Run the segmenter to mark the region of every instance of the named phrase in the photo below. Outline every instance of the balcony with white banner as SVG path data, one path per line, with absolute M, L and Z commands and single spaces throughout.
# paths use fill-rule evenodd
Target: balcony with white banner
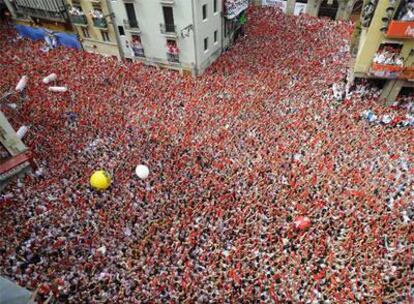
M 226 0 L 224 4 L 225 6 L 225 17 L 228 19 L 232 19 L 236 17 L 243 11 L 247 9 L 249 4 L 249 0 Z

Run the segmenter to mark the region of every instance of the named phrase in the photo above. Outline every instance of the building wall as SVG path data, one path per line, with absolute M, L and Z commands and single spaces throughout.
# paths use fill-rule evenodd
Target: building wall
M 18 137 L 15 131 L 1 110 L 0 113 L 0 135 L 1 133 L 0 140 L 1 144 L 3 145 L 10 154 L 10 155 L 14 156 L 26 151 L 28 149 Z
M 336 20 L 349 20 L 351 16 L 353 7 L 357 0 L 338 0 L 338 9 L 336 15 Z M 305 13 L 312 16 L 318 16 L 321 5 L 324 0 L 308 0 L 307 2 L 306 9 Z M 286 12 L 288 14 L 293 14 L 296 0 L 286 0 L 287 9 Z M 252 0 L 252 4 L 259 6 L 263 4 L 263 0 Z
M 402 87 L 413 87 L 414 84 L 410 76 L 407 77 L 405 73 L 413 70 L 414 58 L 412 51 L 414 48 L 414 39 L 408 36 L 401 39 L 397 38 L 392 38 L 393 36 L 389 34 L 389 23 L 387 27 L 383 19 L 387 14 L 387 10 L 392 4 L 387 0 L 379 0 L 376 7 L 368 27 L 361 26 L 360 34 L 358 40 L 353 44 L 358 45 L 358 49 L 353 70 L 353 77 L 360 78 L 380 78 L 386 80 L 382 93 L 380 98 L 384 100 L 389 104 L 393 103 L 398 95 Z M 373 73 L 372 68 L 373 60 L 375 55 L 379 49 L 380 45 L 385 43 L 388 44 L 397 44 L 401 46 L 400 54 L 404 59 L 404 64 L 402 68 L 402 73 L 391 76 L 377 76 Z M 400 1 L 397 0 L 394 5 L 395 11 L 397 11 Z M 388 15 L 389 20 L 393 19 L 393 15 Z M 368 0 L 363 2 L 368 5 Z M 394 21 L 402 22 L 397 20 Z
M 4 0 L 4 2 L 11 14 L 16 23 L 29 26 L 46 28 L 52 31 L 56 31 L 73 33 L 73 28 L 67 15 L 64 9 L 63 10 L 65 1 L 54 1 L 53 5 L 46 0 L 34 2 L 32 1 L 24 1 L 20 0 L 17 2 L 9 0 Z M 62 13 L 60 17 L 54 18 L 49 18 L 47 13 L 43 17 L 37 16 L 30 16 L 30 12 L 17 6 L 18 4 L 22 5 L 26 5 L 25 8 L 30 8 L 42 10 L 45 9 L 49 12 L 55 11 L 59 11 Z
M 124 20 L 128 19 L 124 1 L 111 1 L 109 2 L 115 15 L 116 26 L 123 26 L 125 34 L 119 36 L 125 57 L 165 66 L 169 66 L 191 71 L 194 74 L 200 74 L 208 66 L 220 55 L 222 46 L 222 0 L 217 0 L 217 12 L 213 11 L 213 0 L 175 0 L 168 4 L 169 1 L 155 0 L 157 1 L 139 1 L 129 0 L 128 3 L 133 3 L 137 19 L 139 26 L 140 32 L 128 30 L 124 25 Z M 161 33 L 160 24 L 164 24 L 163 6 L 169 6 L 173 8 L 174 23 L 176 27 L 176 36 Z M 175 40 L 179 49 L 179 63 L 172 63 L 167 60 L 167 40 Z M 131 45 L 132 39 L 132 35 L 139 35 L 145 54 L 145 58 L 138 57 L 134 57 Z M 207 3 L 207 17 L 204 21 L 202 8 Z M 206 52 L 204 49 L 204 39 L 208 38 L 208 48 Z M 214 32 L 217 31 L 217 41 L 214 43 Z M 190 31 L 186 31 L 189 27 Z
M 92 1 L 88 0 L 81 0 L 77 2 L 79 2 L 83 12 L 84 12 L 87 19 L 87 25 L 85 26 L 74 25 L 78 34 L 79 34 L 83 47 L 86 51 L 105 55 L 114 56 L 120 57 L 117 41 L 116 34 L 114 30 L 113 22 L 111 21 L 110 12 L 108 8 L 105 0 L 96 1 L 96 3 Z M 102 11 L 105 16 L 105 19 L 107 23 L 107 27 L 104 31 L 108 33 L 109 41 L 103 41 L 102 31 L 99 27 L 94 26 L 92 17 L 90 15 L 90 11 L 95 7 L 94 4 L 98 4 Z M 86 28 L 89 33 L 89 38 L 84 35 L 82 28 Z M 72 0 L 67 0 L 70 6 L 74 5 Z
M 369 28 L 362 28 L 360 40 L 360 45 L 357 56 L 354 69 L 354 73 L 368 73 L 370 67 L 372 63 L 373 58 L 378 49 L 380 45 L 385 39 L 384 33 L 380 31 L 382 24 L 382 19 L 385 15 L 385 11 L 388 5 L 388 0 L 379 0 L 373 17 L 370 24 Z
M 170 64 L 167 60 L 167 39 L 175 40 L 180 51 L 179 55 L 180 63 L 171 65 L 181 66 L 187 69 L 191 69 L 195 64 L 195 57 L 193 31 L 190 32 L 190 37 L 183 38 L 179 32 L 187 26 L 193 24 L 192 19 L 192 0 L 175 0 L 173 4 L 166 4 L 161 1 L 133 1 L 127 1 L 133 3 L 139 26 L 141 33 L 139 34 L 145 54 L 145 60 L 149 62 L 165 64 L 166 65 Z M 174 23 L 176 26 L 177 36 L 161 33 L 160 24 L 164 24 L 163 6 L 169 6 L 173 8 Z M 123 26 L 123 21 L 128 19 L 124 3 L 126 1 L 111 1 L 112 8 L 115 15 L 117 26 Z M 120 36 L 121 43 L 126 58 L 133 58 L 130 43 L 132 40 L 132 34 L 138 34 L 128 30 L 124 26 L 125 36 Z M 129 46 L 127 48 L 127 41 Z
M 198 73 L 202 73 L 210 64 L 216 60 L 221 53 L 222 47 L 222 30 L 223 24 L 222 11 L 223 7 L 222 0 L 217 0 L 217 12 L 214 12 L 212 0 L 194 0 L 194 21 L 196 40 L 196 49 L 198 62 L 197 67 Z M 203 21 L 202 9 L 203 5 L 207 5 L 207 19 Z M 208 48 L 206 52 L 204 49 L 204 39 L 208 38 Z M 214 42 L 214 32 L 217 31 L 217 42 Z
M 115 16 L 114 21 L 116 26 L 115 30 L 118 31 L 116 34 L 119 34 L 119 41 L 121 42 L 121 46 L 124 57 L 132 59 L 134 58 L 130 44 L 132 40 L 132 34 L 137 34 L 141 36 L 138 32 L 128 30 L 123 21 L 128 19 L 126 14 L 125 5 L 126 1 L 110 1 L 109 3 Z M 134 4 L 135 13 L 137 17 L 138 21 L 140 27 L 142 27 L 142 23 L 138 15 L 139 11 L 138 6 L 138 1 L 128 1 Z M 119 25 L 123 27 L 125 35 L 120 35 L 118 30 Z

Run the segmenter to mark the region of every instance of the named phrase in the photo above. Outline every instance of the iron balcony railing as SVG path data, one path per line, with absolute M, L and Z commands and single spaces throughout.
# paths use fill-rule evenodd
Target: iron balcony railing
M 61 22 L 67 20 L 68 15 L 67 15 L 65 10 L 57 11 L 50 11 L 46 10 L 27 7 L 20 7 L 22 6 L 18 7 L 17 8 L 18 13 L 36 18 L 44 19 L 49 20 Z
M 88 24 L 87 19 L 85 15 L 71 15 L 71 20 L 73 24 L 80 25 L 86 25 Z
M 140 31 L 139 25 L 137 20 L 128 20 L 124 19 L 123 22 L 124 26 L 127 30 L 131 30 Z
M 95 27 L 100 28 L 107 28 L 107 23 L 105 19 L 106 18 L 93 18 L 93 23 Z
M 137 57 L 145 57 L 144 49 L 143 48 L 133 47 L 132 46 L 134 56 Z
M 179 54 L 175 54 L 173 53 L 167 52 L 167 60 L 170 62 L 174 62 L 178 63 L 179 61 Z
M 176 34 L 176 25 L 172 24 L 162 24 L 161 22 L 160 26 L 160 30 L 162 34 Z

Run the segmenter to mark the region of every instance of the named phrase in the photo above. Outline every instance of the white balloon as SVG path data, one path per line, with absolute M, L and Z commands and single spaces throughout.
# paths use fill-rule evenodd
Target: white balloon
M 16 86 L 15 90 L 21 92 L 23 91 L 26 86 L 28 78 L 27 76 L 23 76 L 19 81 L 17 85 Z
M 141 179 L 145 179 L 147 178 L 149 174 L 149 170 L 147 166 L 143 165 L 138 165 L 136 168 L 135 172 L 137 176 Z
M 48 91 L 55 92 L 66 92 L 68 90 L 67 87 L 56 87 L 55 86 L 47 88 L 50 90 Z
M 47 84 L 53 81 L 57 80 L 57 75 L 54 73 L 51 74 L 47 76 L 43 79 L 43 83 Z

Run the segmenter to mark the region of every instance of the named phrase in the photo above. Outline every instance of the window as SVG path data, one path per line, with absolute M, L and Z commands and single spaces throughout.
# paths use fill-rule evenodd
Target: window
M 107 31 L 101 30 L 101 33 L 103 41 L 110 41 L 109 35 Z
M 132 40 L 131 43 L 132 50 L 135 57 L 145 57 L 144 50 L 142 45 L 140 36 L 136 35 L 131 35 Z
M 174 40 L 167 39 L 167 60 L 170 62 L 179 62 L 179 50 L 177 44 L 178 43 Z
M 217 0 L 213 0 L 213 12 L 216 13 L 217 13 Z
M 118 29 L 119 33 L 121 36 L 125 36 L 125 34 L 124 27 L 122 26 L 118 26 Z
M 205 4 L 204 6 L 203 4 L 202 10 L 203 20 L 206 20 L 207 18 L 207 4 Z
M 125 3 L 125 7 L 128 18 L 129 24 L 132 28 L 134 28 L 138 27 L 138 24 L 136 15 L 134 5 L 133 3 Z
M 218 37 L 218 33 L 217 29 L 214 33 L 214 43 L 217 43 Z
M 90 34 L 89 33 L 88 28 L 84 27 L 81 27 L 83 36 L 86 38 L 90 38 Z
M 173 13 L 173 8 L 171 7 L 163 7 L 163 12 L 165 24 L 165 31 L 168 32 L 175 32 L 174 18 Z
M 205 38 L 204 41 L 204 51 L 207 51 L 208 49 L 208 38 Z

